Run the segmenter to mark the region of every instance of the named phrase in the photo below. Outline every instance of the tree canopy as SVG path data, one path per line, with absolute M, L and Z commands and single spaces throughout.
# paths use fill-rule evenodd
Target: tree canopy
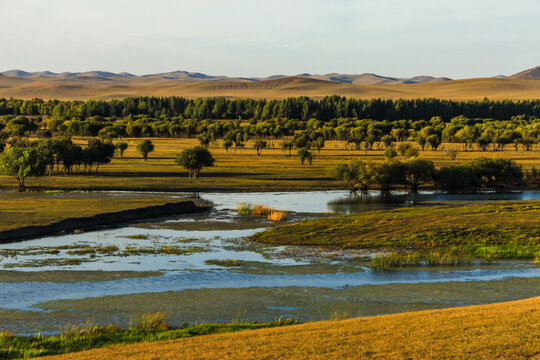
M 194 179 L 198 178 L 201 170 L 206 167 L 210 167 L 214 166 L 215 160 L 210 151 L 206 148 L 202 146 L 198 146 L 184 150 L 179 154 L 177 156 L 176 163 L 181 166 L 188 170 L 188 175 L 190 179 Z

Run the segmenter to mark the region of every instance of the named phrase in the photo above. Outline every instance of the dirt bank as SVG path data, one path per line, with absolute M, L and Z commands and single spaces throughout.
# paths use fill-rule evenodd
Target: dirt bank
M 207 210 L 207 207 L 200 206 L 191 201 L 180 201 L 182 202 L 168 203 L 163 205 L 149 206 L 141 208 L 98 214 L 89 217 L 69 218 L 45 225 L 33 226 L 27 226 L 0 232 L 0 243 L 8 243 L 31 239 L 44 236 L 63 234 L 78 231 L 88 231 L 110 227 L 116 227 L 122 224 L 152 218 L 158 218 L 181 214 L 198 213 Z

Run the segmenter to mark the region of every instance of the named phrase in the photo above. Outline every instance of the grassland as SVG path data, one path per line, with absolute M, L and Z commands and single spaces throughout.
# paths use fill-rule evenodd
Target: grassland
M 0 197 L 0 231 L 18 228 L 24 226 L 46 225 L 63 219 L 77 217 L 87 217 L 102 213 L 113 212 L 156 205 L 161 205 L 171 201 L 161 197 L 137 198 L 135 195 L 130 197 L 123 197 L 112 200 L 108 198 L 93 196 L 89 194 L 83 198 L 57 197 L 50 196 L 46 197 L 35 196 L 35 194 L 16 194 L 16 196 L 8 195 Z
M 197 145 L 198 141 L 194 139 L 169 139 L 157 138 L 152 140 L 155 145 L 155 152 L 150 154 L 150 159 L 145 162 L 136 150 L 136 145 L 140 139 L 126 139 L 129 145 L 123 159 L 115 159 L 109 164 L 101 166 L 98 174 L 58 175 L 26 180 L 26 185 L 33 188 L 52 189 L 111 190 L 194 191 L 282 191 L 321 190 L 344 188 L 344 184 L 328 175 L 328 171 L 333 165 L 357 158 L 379 161 L 383 160 L 383 150 L 364 151 L 346 150 L 344 141 L 328 141 L 320 154 L 315 151 L 315 159 L 312 166 L 306 165 L 302 166 L 297 156 L 288 157 L 280 148 L 280 141 L 273 140 L 270 147 L 262 151 L 262 156 L 257 156 L 251 141 L 247 144 L 247 148 L 227 153 L 221 146 L 221 141 L 209 149 L 216 158 L 215 167 L 203 169 L 200 180 L 189 180 L 185 170 L 174 163 L 177 153 L 186 148 Z M 494 152 L 469 151 L 459 153 L 455 161 L 451 160 L 446 150 L 453 148 L 461 150 L 460 144 L 443 144 L 441 151 L 422 151 L 421 156 L 431 159 L 439 166 L 461 163 L 480 156 L 509 158 L 516 161 L 528 170 L 533 166 L 540 167 L 540 152 L 536 149 L 530 152 L 509 150 Z M 16 188 L 17 184 L 14 178 L 0 176 L 0 187 Z M 80 143 L 86 143 L 86 139 L 74 139 Z
M 300 96 L 319 98 L 329 95 L 340 95 L 350 97 L 367 99 L 374 98 L 394 99 L 405 98 L 423 98 L 427 97 L 458 100 L 482 100 L 485 96 L 492 100 L 515 99 L 532 99 L 540 97 L 540 82 L 528 80 L 482 78 L 415 84 L 393 85 L 360 85 L 294 77 L 254 82 L 246 81 L 230 81 L 190 83 L 182 83 L 173 79 L 109 79 L 105 81 L 99 78 L 72 79 L 38 78 L 24 78 L 2 77 L 0 81 L 0 97 L 14 97 L 26 99 L 37 97 L 47 99 L 73 100 L 126 98 L 132 96 L 180 96 L 192 98 L 220 96 L 231 98 L 254 98 L 277 99 Z
M 118 346 L 47 358 L 60 360 L 77 359 L 113 359 L 117 360 L 128 359 L 140 360 L 153 359 L 306 359 L 489 359 L 539 359 L 538 340 L 540 336 L 540 297 L 526 300 L 497 304 L 399 314 L 346 320 L 311 323 L 286 327 L 207 336 L 171 341 Z
M 370 212 L 359 215 L 316 219 L 275 228 L 253 235 L 249 239 L 253 241 L 278 245 L 322 246 L 346 249 L 365 249 L 373 251 L 396 252 L 389 258 L 376 258 L 374 265 L 380 267 L 407 265 L 419 265 L 425 262 L 432 265 L 447 265 L 460 264 L 469 259 L 483 259 L 518 258 L 529 259 L 540 258 L 540 225 L 538 221 L 540 214 L 540 202 L 513 202 L 511 203 L 484 203 L 458 207 L 446 206 L 420 207 Z
M 88 323 L 83 325 L 67 326 L 60 335 L 44 336 L 39 335 L 30 337 L 14 336 L 8 332 L 0 332 L 0 359 L 11 359 L 30 358 L 49 355 L 69 353 L 120 344 L 128 344 L 133 343 L 163 341 L 212 334 L 234 332 L 295 324 L 294 320 L 280 320 L 272 322 L 260 323 L 207 324 L 189 325 L 175 328 L 164 321 L 164 313 L 156 313 L 142 316 L 134 321 L 130 329 L 121 329 L 115 324 L 105 326 Z

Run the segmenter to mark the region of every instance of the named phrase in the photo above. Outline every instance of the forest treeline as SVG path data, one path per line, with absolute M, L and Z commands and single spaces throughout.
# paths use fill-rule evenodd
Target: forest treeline
M 395 121 L 404 119 L 413 120 L 425 120 L 439 115 L 445 122 L 457 116 L 464 116 L 470 118 L 486 118 L 500 120 L 506 120 L 519 115 L 529 118 L 533 117 L 540 118 L 540 100 L 498 101 L 456 101 L 437 99 L 408 99 L 393 100 L 373 99 L 367 100 L 348 98 L 337 96 L 328 96 L 319 100 L 306 97 L 291 98 L 279 100 L 227 99 L 220 97 L 200 99 L 190 99 L 179 97 L 139 97 L 108 101 L 100 100 L 77 101 L 43 100 L 0 99 L 0 115 L 40 115 L 62 119 L 73 118 L 84 119 L 95 116 L 108 117 L 121 117 L 143 115 L 158 118 L 163 116 L 196 119 L 256 119 L 267 120 L 275 118 L 283 118 L 306 121 L 312 119 L 326 121 L 338 118 L 352 118 Z
M 305 144 L 313 144 L 319 151 L 325 140 L 344 140 L 350 148 L 370 150 L 374 147 L 384 149 L 405 141 L 415 141 L 421 149 L 437 150 L 442 143 L 462 143 L 464 151 L 475 148 L 482 150 L 503 150 L 510 145 L 530 152 L 540 140 L 540 101 L 502 101 L 460 102 L 432 99 L 408 100 L 361 100 L 332 96 L 317 100 L 304 97 L 281 100 L 267 100 L 213 98 L 192 100 L 178 97 L 163 98 L 145 97 L 106 101 L 77 101 L 0 99 L 0 137 L 0 146 L 5 146 L 7 139 L 34 136 L 44 138 L 77 136 L 98 137 L 106 141 L 126 137 L 197 137 L 204 147 L 222 138 L 225 146 L 243 147 L 248 139 L 291 139 L 295 148 L 310 148 Z

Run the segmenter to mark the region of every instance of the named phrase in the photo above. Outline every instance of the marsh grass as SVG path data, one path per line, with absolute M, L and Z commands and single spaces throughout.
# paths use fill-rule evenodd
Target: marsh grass
M 536 259 L 540 253 L 540 201 L 523 201 L 517 202 L 483 203 L 461 206 L 437 206 L 406 208 L 368 212 L 358 215 L 323 218 L 272 228 L 249 237 L 251 241 L 276 245 L 314 246 L 342 250 L 352 249 L 370 252 L 381 252 L 385 254 L 374 258 L 372 265 L 378 267 L 433 265 L 457 265 L 466 264 L 475 259 L 487 262 L 496 259 Z
M 33 336 L 18 336 L 6 331 L 0 333 L 0 359 L 17 359 L 69 353 L 120 344 L 125 344 L 171 340 L 211 334 L 225 333 L 273 327 L 293 325 L 299 322 L 291 319 L 279 319 L 275 321 L 260 323 L 200 324 L 194 325 L 186 324 L 176 327 L 167 322 L 165 313 L 159 312 L 152 314 L 144 314 L 133 319 L 128 329 L 121 329 L 117 324 L 101 325 L 89 321 L 80 325 L 66 325 L 58 335 L 47 336 L 40 334 Z
M 241 260 L 231 259 L 209 259 L 211 260 L 207 260 L 204 262 L 208 265 L 216 265 L 226 267 L 234 267 L 243 265 L 245 262 Z
M 265 206 L 261 204 L 256 204 L 254 205 L 246 203 L 238 204 L 237 212 L 242 215 L 258 217 L 266 217 L 268 220 L 277 222 L 286 220 L 287 216 L 287 212 L 282 210 L 276 210 L 271 207 Z
M 287 218 L 287 212 L 285 211 L 277 210 L 272 210 L 268 216 L 268 219 L 272 221 L 278 222 L 285 221 Z
M 427 266 L 460 266 L 473 264 L 474 260 L 471 256 L 441 251 L 435 251 L 426 253 L 416 252 L 410 252 L 404 253 L 394 252 L 386 254 L 374 256 L 371 261 L 371 267 L 377 269 L 386 269 L 404 267 Z

